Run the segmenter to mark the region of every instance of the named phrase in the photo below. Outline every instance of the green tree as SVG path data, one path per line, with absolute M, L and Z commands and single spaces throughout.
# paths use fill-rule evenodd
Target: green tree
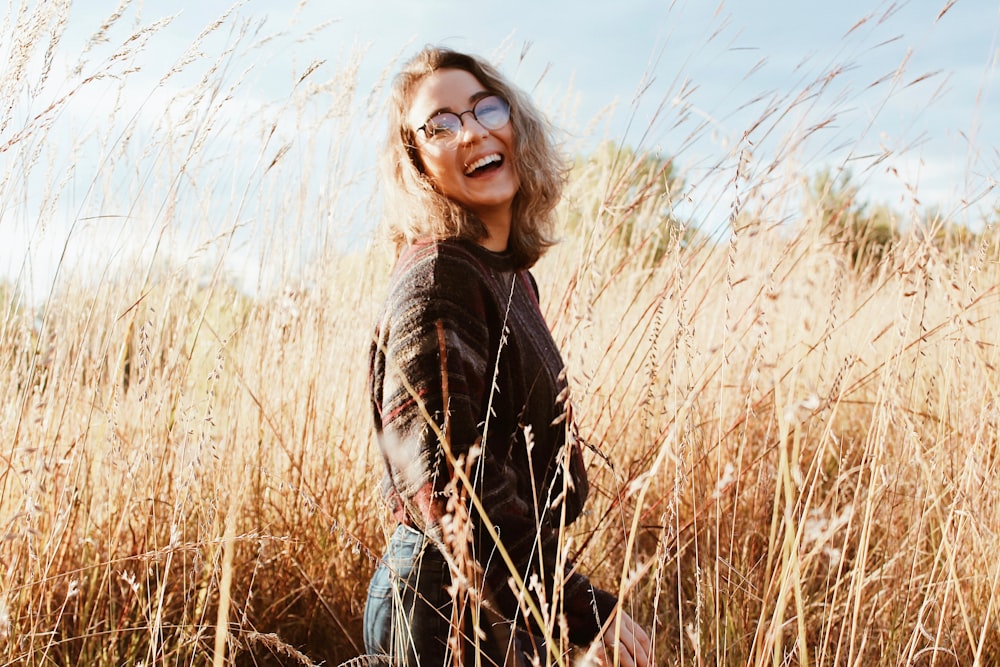
M 885 205 L 871 206 L 860 200 L 858 187 L 852 182 L 852 173 L 845 170 L 835 176 L 827 169 L 818 174 L 807 184 L 807 203 L 818 209 L 820 225 L 835 243 L 841 244 L 856 269 L 865 270 L 875 267 L 885 259 L 899 238 L 898 219 L 892 209 Z
M 576 157 L 571 168 L 567 193 L 567 229 L 570 234 L 598 242 L 624 255 L 638 255 L 646 266 L 660 261 L 672 243 L 690 241 L 694 233 L 683 226 L 673 214 L 673 199 L 684 183 L 674 172 L 672 159 L 653 152 L 639 151 L 606 140 L 588 155 Z

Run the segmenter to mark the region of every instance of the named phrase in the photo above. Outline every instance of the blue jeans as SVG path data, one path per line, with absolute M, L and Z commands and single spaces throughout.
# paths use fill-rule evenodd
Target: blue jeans
M 447 589 L 451 582 L 450 569 L 438 548 L 421 533 L 405 525 L 398 525 L 370 582 L 364 614 L 364 640 L 367 654 L 390 656 L 392 664 L 410 667 L 442 667 L 454 664 L 453 647 L 448 645 L 452 630 L 453 599 Z M 480 663 L 484 667 L 495 665 L 521 666 L 529 664 L 517 632 L 512 632 L 512 623 L 500 620 L 486 628 L 486 638 L 478 643 Z M 463 614 L 468 620 L 462 629 L 464 662 L 468 665 L 475 665 L 474 629 L 470 612 Z

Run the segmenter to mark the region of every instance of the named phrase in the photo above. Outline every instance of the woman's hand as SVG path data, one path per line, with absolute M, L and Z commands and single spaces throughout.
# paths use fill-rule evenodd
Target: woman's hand
M 619 610 L 617 619 L 613 619 L 602 637 L 603 645 L 595 642 L 588 653 L 588 657 L 593 658 L 595 663 L 601 667 L 614 667 L 616 632 L 617 626 L 618 652 L 619 666 L 624 667 L 650 667 L 654 666 L 649 635 L 626 612 Z

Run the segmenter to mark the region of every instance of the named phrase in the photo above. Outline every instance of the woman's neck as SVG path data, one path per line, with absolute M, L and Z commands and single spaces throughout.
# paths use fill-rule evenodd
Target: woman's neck
M 478 241 L 478 244 L 494 252 L 502 252 L 507 250 L 509 240 L 511 224 L 511 213 L 509 209 L 490 216 L 484 216 L 480 218 L 486 231 L 487 235 Z

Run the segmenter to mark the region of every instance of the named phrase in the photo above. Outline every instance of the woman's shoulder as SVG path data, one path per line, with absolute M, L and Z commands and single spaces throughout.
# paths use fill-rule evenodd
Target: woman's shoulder
M 401 322 L 426 321 L 441 319 L 466 322 L 485 321 L 498 310 L 497 299 L 490 268 L 470 244 L 452 241 L 435 241 L 426 243 L 414 243 L 403 250 L 396 264 L 383 308 L 383 317 L 399 326 Z
M 504 255 L 487 250 L 474 243 L 462 240 L 430 240 L 414 242 L 402 250 L 394 270 L 394 282 L 402 281 L 407 282 L 415 279 L 432 280 L 438 283 L 454 284 L 455 289 L 466 288 L 487 279 L 491 273 L 510 271 L 510 262 Z
M 393 269 L 389 290 L 390 300 L 416 298 L 423 299 L 440 297 L 459 299 L 482 288 L 486 279 L 486 267 L 478 260 L 474 251 L 462 242 L 445 240 L 415 242 L 404 248 L 400 254 Z

